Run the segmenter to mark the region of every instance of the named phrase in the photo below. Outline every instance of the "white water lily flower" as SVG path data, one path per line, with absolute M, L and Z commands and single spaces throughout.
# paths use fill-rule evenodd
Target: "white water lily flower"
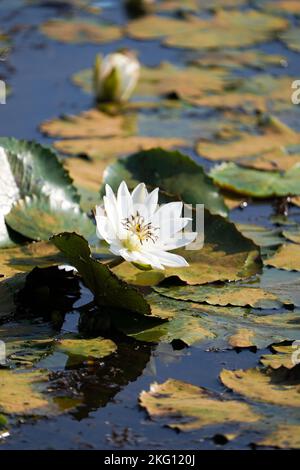
M 147 190 L 145 184 L 141 183 L 130 193 L 124 181 L 119 186 L 116 197 L 109 185 L 106 185 L 106 194 L 103 199 L 104 207 L 97 206 L 95 215 L 97 227 L 97 235 L 108 243 L 112 253 L 132 263 L 156 269 L 164 269 L 164 267 L 183 267 L 189 265 L 183 257 L 168 251 L 185 246 L 192 242 L 197 236 L 196 232 L 183 233 L 183 230 L 191 219 L 181 217 L 183 202 L 173 202 L 158 207 L 158 198 L 159 188 L 154 189 L 150 194 Z
M 137 84 L 140 73 L 140 64 L 132 52 L 128 51 L 120 52 L 109 54 L 103 58 L 99 55 L 97 56 L 94 68 L 94 87 L 97 100 L 104 102 L 115 102 L 120 103 L 128 101 L 132 94 Z

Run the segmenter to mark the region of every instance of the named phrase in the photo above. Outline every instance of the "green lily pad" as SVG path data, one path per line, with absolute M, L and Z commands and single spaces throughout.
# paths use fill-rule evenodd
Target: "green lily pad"
M 266 265 L 275 267 L 279 269 L 295 271 L 300 271 L 300 245 L 296 244 L 284 244 L 277 250 L 273 256 L 264 261 Z
M 56 155 L 53 151 L 36 143 L 7 138 L 0 138 L 0 149 L 2 148 L 0 155 L 2 172 L 3 177 L 0 184 L 0 195 L 2 203 L 2 208 L 0 214 L 0 244 L 3 246 L 10 245 L 10 240 L 4 218 L 10 211 L 14 203 L 27 196 L 37 198 L 51 198 L 51 202 L 54 206 L 71 207 L 75 210 L 79 211 L 79 196 L 68 174 L 63 168 Z M 27 234 L 26 227 L 17 227 L 15 223 L 14 225 L 18 232 L 22 231 Z M 37 232 L 34 238 L 41 238 Z M 56 231 L 54 225 L 52 225 L 54 232 Z
M 295 167 L 283 173 L 275 171 L 262 171 L 251 169 L 241 167 L 233 163 L 224 163 L 211 169 L 210 175 L 216 184 L 220 186 L 221 188 L 245 195 L 258 198 L 268 198 L 276 196 L 281 197 L 300 194 L 300 187 L 299 183 L 300 177 L 300 167 Z
M 238 223 L 236 225 L 238 229 L 245 237 L 250 239 L 258 246 L 265 248 L 281 245 L 284 240 L 281 234 L 281 229 L 272 229 L 261 226 L 250 224 L 244 224 Z
M 184 202 L 191 204 L 202 204 L 213 213 L 217 213 L 226 216 L 227 210 L 222 198 L 201 166 L 197 165 L 191 158 L 178 152 L 169 152 L 159 148 L 146 151 L 140 152 L 118 161 L 106 169 L 104 183 L 110 184 L 113 189 L 117 188 L 123 179 L 126 180 L 130 187 L 133 187 L 141 181 L 152 187 L 159 187 L 163 190 L 174 195 L 180 196 Z
M 211 285 L 207 284 L 202 286 L 193 286 L 161 287 L 156 287 L 155 290 L 159 293 L 167 297 L 182 300 L 186 300 L 199 303 L 207 303 L 211 305 L 216 305 L 225 306 L 229 305 L 236 306 L 249 306 L 262 309 L 265 308 L 274 309 L 282 307 L 284 303 L 290 303 L 278 298 L 276 295 L 260 288 L 252 287 L 244 287 L 237 284 L 230 283 L 230 284 L 222 286 Z
M 76 233 L 64 233 L 53 237 L 51 239 L 54 244 L 65 256 L 68 260 L 70 264 L 76 268 L 83 279 L 86 285 L 94 294 L 96 303 L 100 306 L 110 308 L 123 309 L 144 315 L 150 314 L 150 308 L 148 303 L 140 292 L 120 279 L 106 266 L 97 260 L 92 258 L 89 246 L 86 240 Z
M 288 240 L 292 241 L 296 243 L 300 244 L 300 228 L 298 227 L 296 227 L 296 228 L 288 230 L 285 230 L 282 232 L 284 237 Z
M 219 281 L 233 281 L 249 277 L 261 271 L 261 263 L 259 251 L 257 247 L 253 242 L 246 238 L 236 229 L 235 225 L 231 223 L 222 217 L 216 215 L 212 215 L 207 211 L 205 211 L 204 223 L 205 231 L 205 238 L 203 247 L 196 250 L 190 250 L 180 249 L 175 251 L 185 258 L 189 263 L 188 267 L 177 269 L 168 268 L 163 271 L 152 271 L 150 277 L 148 273 L 142 273 L 136 268 L 128 263 L 124 263 L 114 269 L 115 273 L 127 281 L 135 285 L 156 285 L 164 279 L 175 277 L 191 285 L 196 285 Z
M 50 38 L 64 43 L 81 44 L 89 43 L 96 44 L 102 44 L 121 39 L 122 35 L 121 28 L 115 25 L 107 24 L 102 22 L 91 20 L 83 20 L 79 18 L 73 18 L 71 19 L 51 19 L 40 26 L 41 32 Z
M 260 415 L 256 413 L 252 409 L 248 404 L 239 402 L 236 400 L 226 400 L 219 394 L 211 392 L 201 387 L 196 386 L 174 379 L 170 379 L 162 384 L 153 383 L 149 392 L 143 391 L 140 395 L 140 405 L 146 409 L 151 418 L 166 418 L 169 427 L 183 431 L 192 431 L 207 426 L 211 426 L 219 424 L 234 424 L 236 429 L 237 424 L 254 423 L 260 420 Z
M 298 317 L 298 312 L 271 313 L 264 314 L 253 312 L 250 308 L 234 307 L 222 307 L 177 300 L 154 294 L 146 297 L 151 306 L 152 317 L 167 320 L 163 323 L 148 327 L 143 330 L 138 328 L 134 330 L 126 324 L 120 325 L 120 329 L 126 334 L 140 341 L 169 343 L 175 340 L 180 340 L 189 346 L 195 344 L 203 349 L 214 348 L 224 349 L 233 348 L 247 348 L 251 347 L 264 348 L 272 344 L 287 340 L 292 341 L 300 339 L 300 331 L 297 323 Z
M 5 218 L 6 223 L 14 230 L 33 240 L 48 240 L 53 234 L 65 231 L 71 231 L 76 229 L 78 233 L 89 239 L 95 234 L 96 228 L 92 221 L 83 213 L 78 205 L 63 204 L 61 201 L 56 201 L 52 196 L 42 196 L 38 197 L 34 195 L 31 197 L 27 196 L 23 199 L 17 201 L 13 206 L 10 212 Z

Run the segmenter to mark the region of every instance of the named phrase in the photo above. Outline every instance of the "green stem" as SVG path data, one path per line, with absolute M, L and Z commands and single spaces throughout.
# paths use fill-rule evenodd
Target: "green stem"
M 124 262 L 124 259 L 122 257 L 118 256 L 115 257 L 115 258 L 105 264 L 110 268 L 113 268 L 119 265 Z

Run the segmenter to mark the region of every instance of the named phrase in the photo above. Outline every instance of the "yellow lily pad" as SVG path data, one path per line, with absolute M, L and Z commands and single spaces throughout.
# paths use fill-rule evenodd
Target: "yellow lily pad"
M 237 393 L 245 397 L 255 401 L 281 406 L 292 407 L 300 407 L 300 392 L 299 385 L 291 385 L 279 380 L 274 380 L 274 373 L 269 371 L 263 371 L 257 368 L 244 370 L 236 370 L 232 371 L 223 369 L 220 375 L 220 379 L 225 386 Z
M 277 425 L 276 429 L 266 436 L 261 440 L 257 442 L 257 445 L 260 446 L 275 447 L 281 449 L 300 449 L 300 426 L 294 424 L 288 425 L 290 424 L 282 424 L 278 426 Z
M 175 29 L 179 35 L 180 33 L 187 34 L 193 27 L 198 28 L 205 23 L 201 20 L 195 17 L 191 17 L 187 19 L 178 19 L 154 15 L 148 15 L 132 21 L 128 24 L 126 29 L 129 36 L 135 39 L 142 40 L 148 40 L 163 37 L 173 33 Z
M 62 19 L 51 19 L 40 26 L 41 32 L 50 38 L 61 42 L 77 44 L 88 43 L 101 44 L 106 43 L 120 39 L 122 36 L 121 28 L 117 26 L 89 20 L 75 19 L 68 20 Z
M 294 242 L 300 244 L 300 229 L 299 227 L 288 230 L 284 230 L 283 233 L 283 235 L 286 239 Z
M 284 19 L 279 17 L 270 15 L 253 10 L 241 11 L 231 11 L 219 10 L 211 19 L 190 25 L 189 31 L 174 29 L 173 33 L 166 32 L 167 37 L 164 41 L 164 44 L 171 47 L 176 47 L 192 49 L 206 49 L 229 48 L 248 46 L 269 40 L 278 32 L 285 30 L 289 23 Z M 140 29 L 140 37 L 143 37 L 143 33 Z
M 254 412 L 249 405 L 233 400 L 225 400 L 218 394 L 214 394 L 203 388 L 196 386 L 174 379 L 170 379 L 162 384 L 152 383 L 149 392 L 143 391 L 140 395 L 140 405 L 146 409 L 149 415 L 153 418 L 167 418 L 169 427 L 183 431 L 191 431 L 205 427 L 220 424 L 226 424 L 253 423 L 258 422 L 261 416 Z
M 275 267 L 279 269 L 288 270 L 300 271 L 300 245 L 296 244 L 285 244 L 277 250 L 273 256 L 264 261 L 266 265 Z
M 70 356 L 68 363 L 70 365 L 80 364 L 88 359 L 94 359 L 99 360 L 113 353 L 117 350 L 116 344 L 111 340 L 99 337 L 94 339 L 70 338 L 66 337 L 59 340 L 55 347 L 56 351 L 62 352 Z
M 295 27 L 291 28 L 287 31 L 281 34 L 280 37 L 281 41 L 291 50 L 298 52 L 300 51 L 300 40 L 299 42 L 300 36 L 300 28 L 298 27 Z
M 263 355 L 260 360 L 260 361 L 264 366 L 269 367 L 273 369 L 278 369 L 284 367 L 287 369 L 291 369 L 296 365 L 292 361 L 292 356 L 296 349 L 291 346 L 279 345 L 273 345 L 272 348 L 273 354 Z

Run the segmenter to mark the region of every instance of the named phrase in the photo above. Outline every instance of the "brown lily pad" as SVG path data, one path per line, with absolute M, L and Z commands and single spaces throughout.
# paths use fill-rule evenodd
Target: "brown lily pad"
M 267 265 L 275 267 L 279 269 L 288 270 L 300 271 L 300 245 L 296 244 L 284 244 L 277 250 L 273 256 L 263 262 Z

